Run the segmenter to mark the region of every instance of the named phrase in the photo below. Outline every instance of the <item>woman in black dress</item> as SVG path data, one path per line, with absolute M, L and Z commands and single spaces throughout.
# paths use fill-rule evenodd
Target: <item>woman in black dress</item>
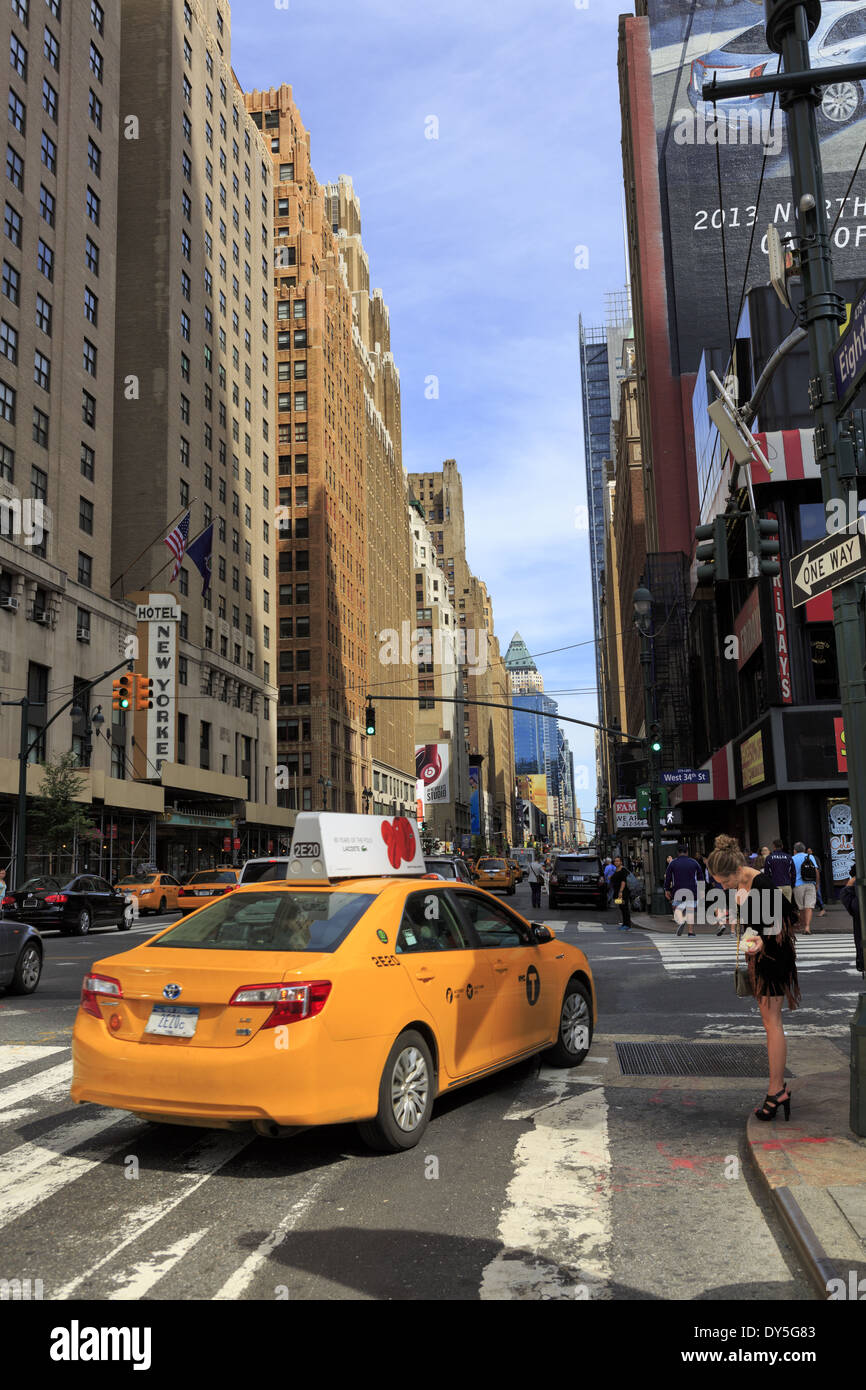
M 750 866 L 736 839 L 723 835 L 716 837 L 714 849 L 707 862 L 710 873 L 726 891 L 736 890 L 741 926 L 754 928 L 760 934 L 756 950 L 746 953 L 750 978 L 766 1032 L 769 1064 L 769 1085 L 765 1102 L 754 1112 L 760 1120 L 772 1120 L 782 1105 L 787 1120 L 790 1114 L 790 1093 L 785 1082 L 787 1043 L 781 1017 L 783 999 L 793 1011 L 800 999 L 793 928 L 797 915 L 796 908 L 774 885 L 769 873 Z

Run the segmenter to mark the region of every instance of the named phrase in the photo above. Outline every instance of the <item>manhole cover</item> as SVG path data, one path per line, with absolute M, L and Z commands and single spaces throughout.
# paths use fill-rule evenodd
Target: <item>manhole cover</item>
M 759 1044 L 711 1043 L 643 1043 L 617 1042 L 615 1046 L 621 1075 L 691 1076 L 704 1077 L 726 1076 L 767 1077 L 767 1049 Z

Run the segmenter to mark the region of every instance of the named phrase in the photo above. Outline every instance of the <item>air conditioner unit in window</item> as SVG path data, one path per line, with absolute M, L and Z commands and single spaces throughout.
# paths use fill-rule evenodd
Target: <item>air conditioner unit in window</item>
M 82 642 L 89 643 L 91 639 L 90 629 L 85 627 L 77 627 L 77 640 Z
M 19 607 L 19 599 L 10 595 L 4 595 L 0 597 L 0 609 L 12 611 L 17 611 Z
M 44 626 L 48 626 L 50 623 L 50 617 L 47 610 L 34 608 L 32 615 L 34 621 Z

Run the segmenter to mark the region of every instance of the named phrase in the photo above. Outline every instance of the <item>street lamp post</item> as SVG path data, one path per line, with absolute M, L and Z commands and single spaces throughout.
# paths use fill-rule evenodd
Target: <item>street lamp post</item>
M 656 753 L 651 745 L 651 727 L 653 723 L 652 664 L 652 596 L 649 590 L 642 586 L 635 591 L 633 602 L 635 626 L 641 638 L 641 664 L 643 676 L 645 712 L 645 745 L 649 787 L 649 807 L 651 838 L 651 889 L 650 910 L 653 915 L 665 916 L 665 900 L 663 890 L 659 882 L 662 859 L 659 820 L 660 806 L 658 768 Z
M 365 814 L 368 814 L 370 810 L 370 804 L 373 797 L 373 790 L 365 785 L 362 791 L 362 797 L 364 805 L 364 810 Z
M 318 779 L 318 783 L 322 791 L 322 809 L 327 811 L 328 807 L 327 800 L 328 792 L 333 785 L 332 779 L 320 775 Z

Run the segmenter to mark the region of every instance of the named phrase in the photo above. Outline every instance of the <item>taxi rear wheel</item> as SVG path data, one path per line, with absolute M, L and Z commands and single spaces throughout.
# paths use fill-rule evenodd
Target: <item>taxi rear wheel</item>
M 565 1067 L 579 1066 L 585 1059 L 591 1046 L 593 1028 L 591 998 L 588 988 L 579 980 L 571 980 L 566 987 L 561 1010 L 557 1043 L 544 1056 L 551 1065 Z
M 429 1122 L 434 1097 L 434 1069 L 429 1046 L 419 1032 L 406 1029 L 395 1041 L 384 1067 L 379 1089 L 379 1108 L 375 1119 L 358 1125 L 361 1137 L 369 1146 L 381 1152 L 398 1152 L 413 1148 L 420 1140 Z

